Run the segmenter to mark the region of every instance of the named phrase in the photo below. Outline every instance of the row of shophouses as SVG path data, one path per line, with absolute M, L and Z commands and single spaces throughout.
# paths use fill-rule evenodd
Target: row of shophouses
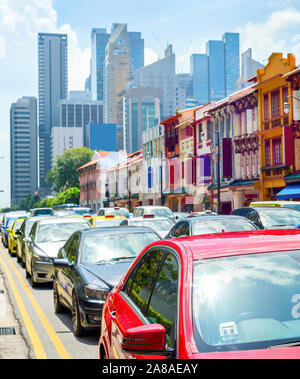
M 238 91 L 220 101 L 179 111 L 143 133 L 143 148 L 132 154 L 109 152 L 95 152 L 93 160 L 78 169 L 80 174 L 81 204 L 98 210 L 100 206 L 123 206 L 130 208 L 139 205 L 166 205 L 174 211 L 200 211 L 204 209 L 211 209 L 227 215 L 233 208 L 247 205 L 254 200 L 269 200 L 279 198 L 300 199 L 300 69 L 296 65 L 294 54 L 288 54 L 286 58 L 280 53 L 272 53 L 265 68 L 257 70 L 257 75 L 249 80 L 249 86 Z M 283 195 L 286 188 L 293 189 L 288 196 Z

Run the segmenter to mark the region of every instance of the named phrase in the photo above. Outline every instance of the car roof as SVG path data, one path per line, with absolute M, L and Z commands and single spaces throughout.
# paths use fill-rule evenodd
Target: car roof
M 199 221 L 208 220 L 212 221 L 224 219 L 228 220 L 235 219 L 244 220 L 249 221 L 246 217 L 238 215 L 207 215 L 203 216 L 199 215 L 200 216 L 194 215 L 196 216 L 186 218 L 184 221 L 192 221 L 190 222 Z M 181 220 L 177 221 L 180 222 L 180 221 Z M 183 221 L 182 219 L 181 221 Z
M 84 223 L 88 223 L 88 220 L 84 218 L 78 217 L 59 217 L 52 216 L 48 217 L 45 217 L 37 218 L 37 222 L 38 220 L 40 224 L 52 224 L 52 223 L 56 224 L 61 223 L 71 223 L 75 222 Z
M 150 221 L 161 220 L 167 220 L 167 221 L 172 223 L 173 222 L 169 219 L 171 218 L 158 216 L 152 217 L 147 217 L 139 216 L 137 217 L 132 218 L 128 221 L 132 222 L 137 221 L 147 221 L 152 220 Z
M 121 226 L 123 227 L 117 226 L 119 227 L 101 227 L 90 229 L 85 230 L 81 230 L 82 233 L 87 236 L 91 235 L 112 234 L 117 235 L 115 234 L 142 233 L 149 232 L 157 234 L 153 229 L 147 227 L 133 226 Z
M 192 255 L 193 260 L 222 257 L 237 255 L 258 253 L 300 250 L 300 229 L 277 229 L 275 230 L 260 230 L 235 232 L 217 233 L 176 238 L 159 241 L 160 243 L 175 248 L 179 253 L 182 248 L 188 253 Z M 160 245 L 156 242 L 150 245 Z
M 244 209 L 242 208 L 248 209 L 252 209 L 265 210 L 280 211 L 287 211 L 287 208 L 289 212 L 290 211 L 300 213 L 296 209 L 284 207 L 274 207 L 258 206 L 255 206 L 251 207 L 242 207 L 234 209 L 234 210 L 239 209 Z

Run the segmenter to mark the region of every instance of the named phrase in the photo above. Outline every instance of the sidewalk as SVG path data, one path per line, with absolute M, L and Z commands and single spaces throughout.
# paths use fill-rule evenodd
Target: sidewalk
M 26 345 L 25 340 L 21 333 L 20 325 L 14 313 L 13 307 L 11 303 L 7 287 L 6 286 L 7 282 L 5 282 L 5 274 L 1 270 L 0 266 L 0 359 L 30 359 L 28 346 Z M 12 331 L 16 334 L 11 334 Z

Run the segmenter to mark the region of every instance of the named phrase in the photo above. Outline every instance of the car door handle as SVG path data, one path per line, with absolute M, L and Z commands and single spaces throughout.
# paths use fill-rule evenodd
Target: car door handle
M 114 311 L 110 312 L 110 316 L 112 319 L 116 319 L 116 310 L 112 310 Z

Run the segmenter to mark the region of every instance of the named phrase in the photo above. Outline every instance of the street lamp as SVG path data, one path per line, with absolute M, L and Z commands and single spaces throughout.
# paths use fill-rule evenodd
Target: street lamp
M 283 105 L 283 109 L 285 114 L 289 114 L 290 110 L 290 103 L 287 101 L 285 101 Z M 300 102 L 300 99 L 297 98 L 293 96 L 288 95 L 287 97 L 289 98 L 289 97 L 294 99 Z
M 215 158 L 216 157 L 217 159 L 217 212 L 219 215 L 221 210 L 220 194 L 220 132 L 218 123 L 215 131 L 217 138 L 215 149 L 213 152 Z

